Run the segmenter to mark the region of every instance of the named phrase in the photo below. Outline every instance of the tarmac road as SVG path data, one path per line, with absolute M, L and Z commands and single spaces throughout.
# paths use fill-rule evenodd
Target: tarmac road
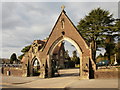
M 2 86 L 2 88 L 118 88 L 118 79 L 97 79 L 83 80 L 79 80 L 79 69 L 63 69 L 65 70 L 61 70 L 59 73 L 62 75 L 60 77 L 56 77 L 52 78 L 41 79 L 38 77 L 20 77 L 6 76 L 2 76 L 2 83 L 0 83 L 0 86 Z

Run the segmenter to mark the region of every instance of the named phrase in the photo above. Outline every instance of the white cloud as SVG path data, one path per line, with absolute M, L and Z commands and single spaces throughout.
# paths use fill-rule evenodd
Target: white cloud
M 118 18 L 118 3 L 116 2 L 87 2 L 89 3 L 84 2 L 78 3 L 79 2 L 74 2 L 72 3 L 70 2 L 66 4 L 66 9 L 68 13 L 68 14 L 74 23 L 76 25 L 77 25 L 80 19 L 84 18 L 85 14 L 86 15 L 92 10 L 99 7 L 103 9 L 107 10 L 111 12 L 111 14 L 115 14 L 114 15 L 113 17 Z
M 41 2 L 37 3 L 29 3 L 31 2 L 25 3 L 12 3 L 6 2 L 8 3 L 2 3 L 2 43 L 3 47 L 2 52 L 3 52 L 2 57 L 6 57 L 7 58 L 14 52 L 16 52 L 18 55 L 21 54 L 20 51 L 25 45 L 31 44 L 33 40 L 38 39 L 43 39 L 47 37 L 50 33 L 60 13 L 61 9 L 60 7 L 64 4 L 66 6 L 65 11 L 66 9 L 66 12 L 75 25 L 77 25 L 78 21 L 86 15 L 91 10 L 99 6 L 100 7 L 104 9 L 106 9 L 113 13 L 114 13 L 114 17 L 117 17 L 117 3 L 101 3 L 103 2 L 95 3 L 93 2 L 89 3 L 85 3 L 81 2 L 79 3 L 69 2 L 65 3 L 67 2 L 56 3 L 58 2 L 45 3 Z

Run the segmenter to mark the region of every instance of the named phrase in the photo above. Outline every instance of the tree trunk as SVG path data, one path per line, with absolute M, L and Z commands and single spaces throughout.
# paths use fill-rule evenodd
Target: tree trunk
M 93 40 L 92 39 L 91 44 L 92 56 L 93 61 L 96 63 L 96 42 L 97 41 Z

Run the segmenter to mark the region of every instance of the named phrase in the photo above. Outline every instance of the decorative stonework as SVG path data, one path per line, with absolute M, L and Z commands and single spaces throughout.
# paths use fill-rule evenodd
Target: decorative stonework
M 63 30 L 65 26 L 64 25 L 65 22 L 63 17 L 61 20 L 61 27 Z
M 45 78 L 46 76 L 48 77 L 52 77 L 52 59 L 54 52 L 53 52 L 58 45 L 65 40 L 66 40 L 75 46 L 78 51 L 80 55 L 80 79 L 89 79 L 92 74 L 89 74 L 93 72 L 93 75 L 96 67 L 94 62 L 91 57 L 91 50 L 90 48 L 82 37 L 78 32 L 76 28 L 66 14 L 66 12 L 64 10 L 65 6 L 62 6 L 62 11 L 56 23 L 55 24 L 54 28 L 53 28 L 51 33 L 47 41 L 43 43 L 41 42 L 35 41 L 32 46 L 28 53 L 22 58 L 24 58 L 23 62 L 24 60 L 23 64 L 28 64 L 27 61 L 29 61 L 30 62 L 28 66 L 30 69 L 30 74 L 32 74 L 32 69 L 34 68 L 30 67 L 30 66 L 34 57 L 38 57 L 39 62 L 41 63 L 40 72 L 41 72 L 40 75 L 41 78 Z M 61 59 L 57 56 L 56 56 L 58 60 Z M 61 64 L 62 66 L 62 61 Z M 41 49 L 42 47 L 42 51 Z M 43 44 L 40 44 L 41 43 Z

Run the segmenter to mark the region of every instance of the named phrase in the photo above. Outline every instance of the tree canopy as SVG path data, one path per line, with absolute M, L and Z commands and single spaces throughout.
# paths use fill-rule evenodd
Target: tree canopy
M 10 62 L 12 65 L 14 61 L 17 62 L 18 60 L 16 54 L 17 53 L 13 53 L 10 58 Z
M 24 53 L 28 52 L 31 46 L 32 45 L 27 45 L 29 46 L 25 46 L 21 51 L 23 53 Z
M 91 40 L 95 40 L 95 41 L 100 39 L 100 41 L 102 36 L 100 35 L 103 35 L 103 33 L 105 33 L 109 31 L 109 32 L 111 31 L 110 28 L 112 28 L 114 19 L 112 14 L 109 13 L 111 12 L 101 9 L 102 8 L 98 8 L 93 10 L 89 13 L 89 14 L 84 17 L 86 18 L 81 19 L 78 25 L 77 26 L 77 27 L 79 31 L 85 39 L 89 42 L 93 41 Z
M 18 58 L 21 60 L 23 56 L 24 56 L 26 52 L 28 52 L 31 47 L 31 45 L 27 45 L 29 46 L 26 46 L 20 51 L 24 54 L 21 54 Z
M 80 60 L 78 56 L 77 55 L 77 51 L 75 50 L 71 53 L 73 54 L 72 59 L 72 61 L 76 64 L 80 64 Z
M 108 38 L 108 35 L 112 35 L 112 37 L 115 33 L 116 31 L 117 33 L 118 29 L 117 30 L 114 24 L 115 19 L 113 18 L 113 14 L 110 14 L 110 12 L 106 10 L 99 8 L 95 9 L 94 9 L 87 15 L 82 19 L 79 22 L 77 26 L 78 30 L 82 35 L 85 38 L 86 42 L 91 43 L 92 55 L 93 60 L 95 61 L 96 57 L 96 51 L 99 47 L 103 47 L 104 44 L 103 43 L 107 36 Z

